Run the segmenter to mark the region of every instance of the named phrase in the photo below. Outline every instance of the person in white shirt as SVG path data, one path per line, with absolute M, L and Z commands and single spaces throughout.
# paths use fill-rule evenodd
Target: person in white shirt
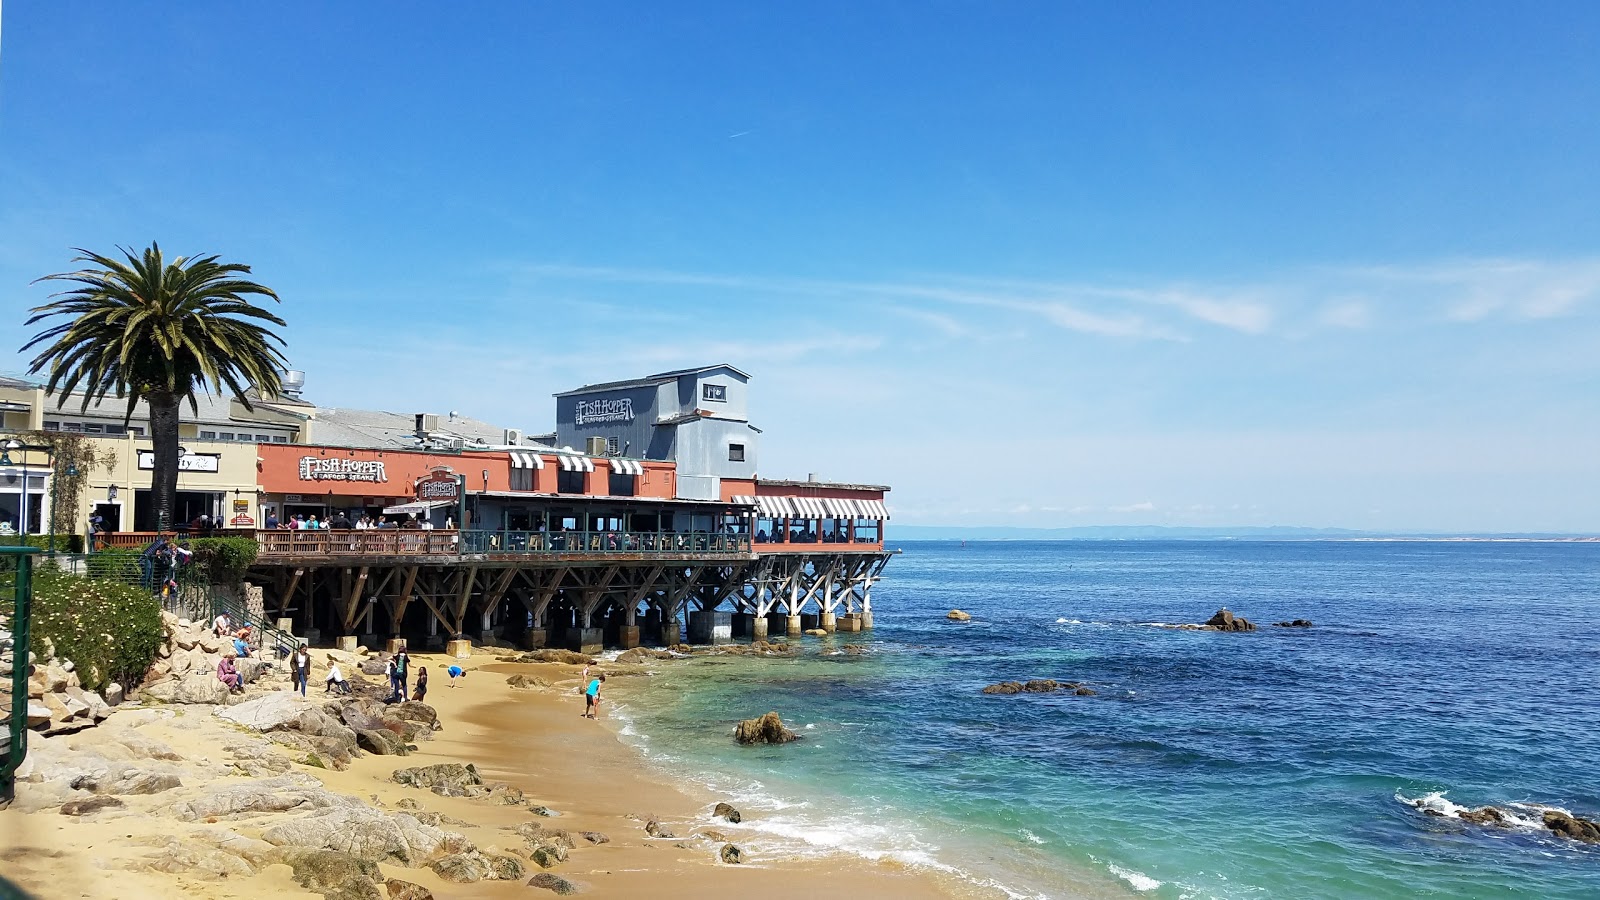
M 222 612 L 214 619 L 214 635 L 218 637 L 226 636 L 230 636 L 236 631 L 230 615 L 226 612 Z
M 336 690 L 340 693 L 345 694 L 351 693 L 351 689 L 344 677 L 336 661 L 330 656 L 328 660 L 329 664 L 328 673 L 325 684 L 325 694 Z

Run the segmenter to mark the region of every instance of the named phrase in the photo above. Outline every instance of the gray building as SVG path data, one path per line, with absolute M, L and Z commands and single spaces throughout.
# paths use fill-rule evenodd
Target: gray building
M 757 469 L 758 430 L 748 420 L 748 375 L 728 363 L 656 374 L 644 378 L 588 385 L 556 395 L 556 444 L 593 454 L 676 462 L 678 494 L 681 499 L 719 500 L 722 478 L 754 479 Z

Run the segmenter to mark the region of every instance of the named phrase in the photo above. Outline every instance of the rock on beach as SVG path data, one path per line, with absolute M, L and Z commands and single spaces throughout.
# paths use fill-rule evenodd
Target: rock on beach
M 742 721 L 736 726 L 734 734 L 736 741 L 741 744 L 767 743 L 774 744 L 791 742 L 797 739 L 796 733 L 785 727 L 777 712 L 770 712 L 757 718 Z

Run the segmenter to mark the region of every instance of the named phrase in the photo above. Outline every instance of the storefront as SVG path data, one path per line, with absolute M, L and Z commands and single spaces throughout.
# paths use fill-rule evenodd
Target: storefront
M 448 518 L 454 526 L 455 502 L 441 502 L 441 497 L 418 498 L 418 482 L 466 479 L 470 486 L 504 491 L 508 487 L 510 461 L 505 453 L 471 454 L 389 450 L 370 450 L 300 445 L 257 445 L 263 519 L 272 514 L 281 524 L 297 515 L 322 521 L 348 519 L 352 524 L 365 515 L 376 521 L 386 518 L 393 524 L 401 524 L 407 517 L 426 518 L 437 527 L 443 527 Z M 400 513 L 384 513 L 394 508 L 404 508 Z M 411 507 L 423 498 L 426 506 Z
M 256 445 L 184 439 L 180 449 L 177 491 L 171 517 L 174 528 L 187 528 L 204 515 L 210 527 L 254 528 L 257 523 Z M 155 464 L 154 453 L 148 438 L 133 436 L 94 438 L 100 458 L 110 461 L 91 470 L 79 500 L 79 529 L 94 515 L 99 515 L 107 531 L 154 531 L 156 525 L 152 481 Z

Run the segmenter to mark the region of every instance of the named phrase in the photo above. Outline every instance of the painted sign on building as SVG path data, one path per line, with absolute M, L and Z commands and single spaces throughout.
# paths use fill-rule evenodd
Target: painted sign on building
M 336 457 L 302 456 L 299 462 L 299 479 L 304 481 L 388 482 L 385 463 L 379 460 L 367 460 Z
M 580 425 L 614 422 L 631 422 L 635 418 L 631 398 L 615 399 L 581 400 L 576 403 L 574 425 Z
M 448 472 L 437 472 L 419 481 L 416 490 L 416 500 L 421 501 L 457 501 L 460 497 L 460 485 L 456 476 Z
M 220 470 L 220 454 L 198 454 L 190 453 L 179 457 L 179 471 L 186 471 L 216 473 Z M 155 456 L 152 450 L 137 450 L 137 465 L 140 470 L 154 470 Z

